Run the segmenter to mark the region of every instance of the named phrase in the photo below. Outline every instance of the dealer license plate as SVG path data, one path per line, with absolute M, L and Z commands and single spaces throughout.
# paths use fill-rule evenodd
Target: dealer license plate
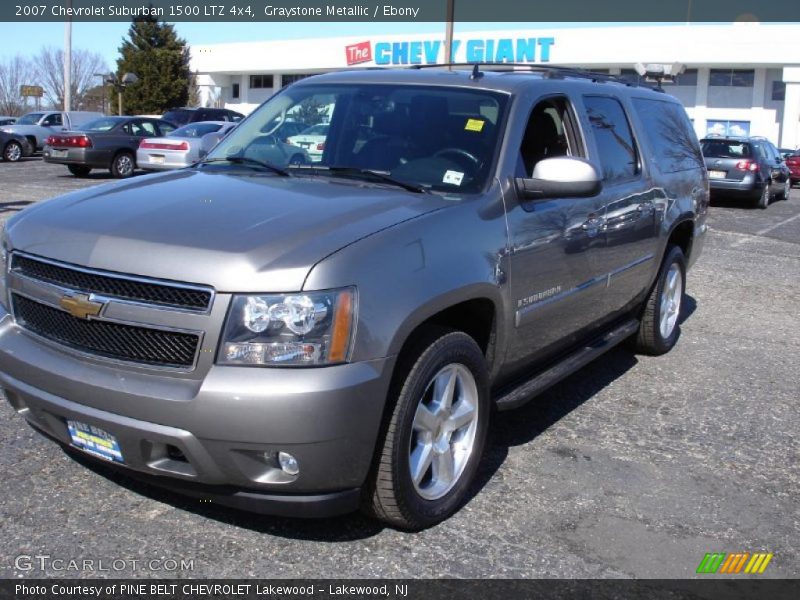
M 58 158 L 62 158 L 67 156 L 69 151 L 65 150 L 59 150 L 53 149 L 49 152 L 51 153 L 51 157 Z
M 73 445 L 84 451 L 104 459 L 116 462 L 124 463 L 119 444 L 115 436 L 97 427 L 80 422 L 68 420 L 67 424 L 71 439 Z
M 727 176 L 725 171 L 715 170 L 710 170 L 708 173 L 709 178 L 712 179 L 723 179 Z

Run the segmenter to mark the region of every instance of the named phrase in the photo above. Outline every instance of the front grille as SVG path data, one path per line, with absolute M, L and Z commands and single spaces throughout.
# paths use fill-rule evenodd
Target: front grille
M 33 259 L 26 256 L 15 254 L 12 261 L 12 270 L 30 278 L 89 293 L 96 293 L 111 297 L 191 310 L 206 311 L 211 301 L 211 291 L 129 279 L 119 276 L 84 271 Z
M 199 342 L 199 335 L 167 331 L 104 321 L 80 319 L 60 310 L 13 293 L 14 313 L 19 324 L 26 329 L 45 338 L 75 349 L 110 358 L 161 366 L 182 367 L 192 367 Z

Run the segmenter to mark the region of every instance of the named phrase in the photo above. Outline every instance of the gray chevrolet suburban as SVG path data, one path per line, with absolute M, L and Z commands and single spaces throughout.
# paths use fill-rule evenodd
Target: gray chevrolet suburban
M 708 178 L 698 142 L 680 103 L 663 92 L 601 75 L 556 68 L 468 67 L 349 71 L 310 77 L 277 93 L 246 119 L 203 160 L 192 167 L 71 193 L 30 207 L 9 220 L 3 234 L 0 339 L 0 383 L 11 406 L 36 429 L 67 448 L 159 485 L 221 504 L 268 514 L 324 517 L 361 508 L 398 528 L 421 529 L 447 518 L 467 500 L 494 411 L 514 409 L 624 340 L 643 354 L 668 352 L 677 341 L 687 272 L 702 250 L 708 202 Z M 276 165 L 268 161 L 276 127 L 300 115 L 329 125 L 320 163 Z

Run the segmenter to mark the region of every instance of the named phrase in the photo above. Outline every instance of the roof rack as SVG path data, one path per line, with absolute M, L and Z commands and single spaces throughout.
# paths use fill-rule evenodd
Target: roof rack
M 546 78 L 571 78 L 588 79 L 595 82 L 610 82 L 617 83 L 631 87 L 644 87 L 658 91 L 665 91 L 659 87 L 648 85 L 643 85 L 639 82 L 624 76 L 620 76 L 603 73 L 598 73 L 587 70 L 555 65 L 547 65 L 523 63 L 473 62 L 452 62 L 418 65 L 412 65 L 408 68 L 417 70 L 421 69 L 443 67 L 468 67 L 472 69 L 471 79 L 476 79 L 483 76 L 479 68 L 483 67 L 490 71 L 500 71 L 519 72 L 523 70 L 540 73 Z

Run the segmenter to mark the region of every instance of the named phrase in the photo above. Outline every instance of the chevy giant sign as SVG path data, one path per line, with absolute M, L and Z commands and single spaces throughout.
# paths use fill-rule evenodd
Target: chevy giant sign
M 555 43 L 554 37 L 531 38 L 515 38 L 452 40 L 452 56 L 454 62 L 519 63 L 550 62 L 550 49 Z M 373 44 L 367 41 L 345 47 L 347 64 L 352 65 L 372 62 L 376 65 L 407 65 L 440 63 L 444 61 L 444 42 L 440 40 L 422 40 L 418 41 L 378 42 Z

